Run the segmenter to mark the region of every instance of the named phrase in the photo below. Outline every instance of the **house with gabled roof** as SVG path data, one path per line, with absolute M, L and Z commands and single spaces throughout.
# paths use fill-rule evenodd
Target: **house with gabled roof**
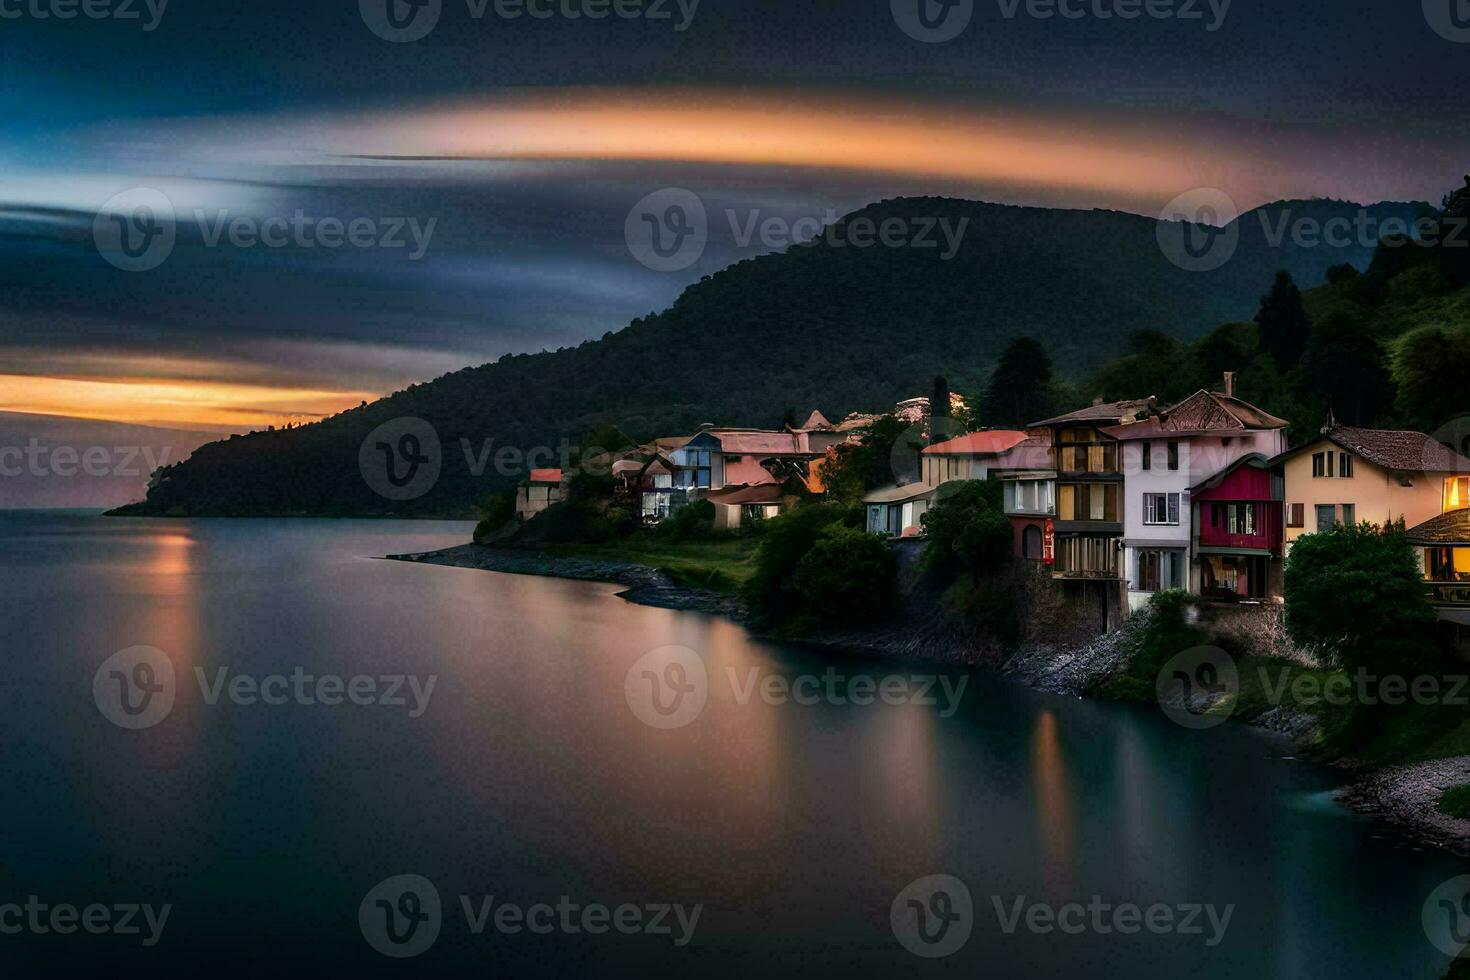
M 1342 426 L 1329 419 L 1317 438 L 1280 455 L 1273 461 L 1284 477 L 1286 549 L 1301 535 L 1330 528 L 1333 524 L 1367 522 L 1386 525 L 1402 519 L 1408 528 L 1420 525 L 1444 513 L 1470 506 L 1470 461 L 1424 433 L 1407 430 L 1381 430 Z
M 1225 374 L 1225 391 L 1200 390 L 1175 404 L 1141 413 L 1134 421 L 1101 430 L 1118 442 L 1124 485 L 1123 577 L 1127 581 L 1130 608 L 1141 608 L 1155 592 L 1177 587 L 1222 598 L 1266 599 L 1279 575 L 1272 563 L 1278 557 L 1261 553 L 1256 530 L 1270 527 L 1281 500 L 1260 488 L 1251 470 L 1234 475 L 1239 460 L 1257 456 L 1262 463 L 1285 450 L 1288 422 L 1234 396 L 1234 373 Z M 1233 474 L 1228 483 L 1209 486 L 1209 507 L 1200 513 L 1193 495 L 1226 470 Z M 1249 547 L 1232 545 L 1232 527 L 1249 540 Z M 1236 493 L 1248 494 L 1248 499 L 1234 499 Z

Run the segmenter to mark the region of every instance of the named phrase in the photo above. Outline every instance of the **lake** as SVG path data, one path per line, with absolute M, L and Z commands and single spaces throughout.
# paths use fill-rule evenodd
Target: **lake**
M 711 977 L 854 975 L 1434 978 L 1448 965 L 1421 928 L 1423 902 L 1465 863 L 1415 848 L 1330 801 L 1339 774 L 1292 759 L 1289 744 L 1239 725 L 1187 731 L 1153 709 L 1048 696 L 984 675 L 817 654 L 760 641 L 721 618 L 628 605 L 608 586 L 376 560 L 464 542 L 471 525 L 445 522 L 115 520 L 69 512 L 0 513 L 3 679 L 0 718 L 0 928 L 6 976 L 139 975 L 683 975 Z M 55 909 L 95 907 L 95 935 Z M 920 883 L 935 874 L 963 881 L 969 895 Z M 927 913 L 918 942 L 897 920 Z

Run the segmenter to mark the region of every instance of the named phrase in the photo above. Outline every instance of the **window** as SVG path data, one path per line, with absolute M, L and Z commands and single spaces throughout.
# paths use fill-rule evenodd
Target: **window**
M 1352 457 L 1346 453 L 1336 453 L 1328 451 L 1312 454 L 1313 478 L 1334 478 L 1334 460 L 1339 460 L 1341 465 L 1337 468 L 1342 477 L 1352 477 Z
M 1336 522 L 1336 509 L 1335 505 L 1329 504 L 1320 504 L 1315 506 L 1316 516 L 1316 530 L 1323 531 L 1330 529 Z
M 1118 513 L 1117 500 L 1118 488 L 1115 484 L 1059 484 L 1057 519 L 1071 521 L 1101 521 L 1116 522 Z
M 1022 545 L 1022 556 L 1027 559 L 1040 561 L 1043 557 L 1043 535 L 1041 529 L 1034 525 L 1029 525 L 1023 530 Z
M 960 461 L 958 457 L 948 457 L 948 477 L 953 480 L 959 476 L 960 469 L 959 465 Z
M 1115 575 L 1113 539 L 1094 537 L 1070 536 L 1059 538 L 1057 544 L 1056 571 L 1067 574 Z
M 1305 505 L 1301 503 L 1292 503 L 1287 505 L 1287 526 L 1294 528 L 1303 528 L 1305 525 Z
M 1349 453 L 1343 452 L 1338 454 L 1338 476 L 1341 478 L 1352 478 L 1353 474 L 1353 458 Z
M 1182 552 L 1167 550 L 1139 550 L 1137 560 L 1137 574 L 1135 585 L 1138 591 L 1154 592 L 1182 587 Z
M 1351 526 L 1356 525 L 1355 512 L 1355 504 L 1342 504 L 1342 522 L 1346 525 Z
M 1144 523 L 1150 525 L 1179 525 L 1180 493 L 1145 493 L 1143 499 Z
M 1179 442 L 1171 440 L 1168 444 L 1168 470 L 1178 470 L 1180 461 Z
M 1312 474 L 1313 478 L 1318 478 L 1326 476 L 1326 467 L 1325 460 L 1328 454 L 1324 453 L 1314 453 L 1312 456 Z
M 1470 477 L 1449 477 L 1446 482 L 1444 510 L 1447 512 L 1459 509 L 1470 508 Z
M 1142 470 L 1147 471 L 1151 470 L 1152 458 L 1152 443 L 1144 441 L 1141 446 L 1142 452 Z

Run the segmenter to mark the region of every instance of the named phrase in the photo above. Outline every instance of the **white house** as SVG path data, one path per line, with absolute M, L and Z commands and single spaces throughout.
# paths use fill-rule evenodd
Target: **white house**
M 1155 592 L 1173 588 L 1197 590 L 1200 576 L 1192 546 L 1193 530 L 1189 490 L 1250 453 L 1270 458 L 1284 451 L 1286 422 L 1233 396 L 1233 375 L 1226 374 L 1226 393 L 1201 391 L 1146 418 L 1102 430 L 1120 442 L 1124 487 L 1124 571 L 1130 609 L 1142 608 Z

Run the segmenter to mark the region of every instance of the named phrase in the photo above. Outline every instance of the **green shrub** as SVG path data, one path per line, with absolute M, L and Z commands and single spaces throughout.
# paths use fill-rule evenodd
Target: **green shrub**
M 1462 785 L 1445 790 L 1441 793 L 1437 802 L 1437 809 L 1441 812 L 1459 819 L 1470 819 L 1470 785 Z
M 840 525 L 829 525 L 797 564 L 792 583 L 803 601 L 805 611 L 814 618 L 834 622 L 869 622 L 882 618 L 892 606 L 897 575 L 897 562 L 888 546 L 878 536 Z
M 486 543 L 504 532 L 516 517 L 515 497 L 512 493 L 490 496 L 477 508 L 480 518 L 473 535 L 474 542 L 478 544 Z
M 799 508 L 765 522 L 761 542 L 756 554 L 756 571 L 746 587 L 747 600 L 758 617 L 769 623 L 778 622 L 801 609 L 803 600 L 792 579 L 800 562 L 829 528 L 840 526 L 861 527 L 862 510 L 833 503 L 822 503 Z
M 1013 554 L 1014 530 L 1003 510 L 1001 484 L 989 481 L 955 481 L 941 485 L 934 503 L 921 519 L 926 538 L 923 560 L 927 568 L 938 570 L 958 564 L 968 570 L 972 578 L 978 581 L 982 574 L 1006 565 Z
M 713 532 L 713 524 L 716 512 L 713 504 L 707 500 L 697 500 L 675 510 L 657 526 L 655 533 L 657 537 L 670 541 L 680 541 L 710 537 Z
M 1183 589 L 1171 589 L 1154 594 L 1147 609 L 1145 623 L 1137 636 L 1137 645 L 1132 663 L 1132 673 L 1138 678 L 1151 684 L 1167 662 L 1176 655 L 1192 648 L 1206 644 L 1208 639 L 1204 631 L 1190 624 L 1191 610 L 1196 607 L 1198 600 Z
M 1284 574 L 1286 628 L 1298 644 L 1331 650 L 1338 665 L 1353 671 L 1360 667 L 1379 674 L 1420 670 L 1434 666 L 1432 628 L 1436 617 L 1428 602 L 1416 555 L 1404 536 L 1402 524 L 1382 530 L 1371 524 L 1340 526 L 1299 538 L 1290 551 Z

